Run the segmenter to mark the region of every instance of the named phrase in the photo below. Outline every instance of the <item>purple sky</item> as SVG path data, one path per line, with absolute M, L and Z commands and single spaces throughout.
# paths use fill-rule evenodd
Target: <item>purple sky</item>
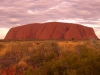
M 93 27 L 95 31 L 95 32 L 100 39 L 100 0 L 92 0 L 94 1 L 90 0 L 0 0 L 0 39 L 3 39 L 10 28 L 13 27 L 25 24 L 32 23 L 50 22 L 52 21 L 65 22 L 76 23 L 91 27 Z

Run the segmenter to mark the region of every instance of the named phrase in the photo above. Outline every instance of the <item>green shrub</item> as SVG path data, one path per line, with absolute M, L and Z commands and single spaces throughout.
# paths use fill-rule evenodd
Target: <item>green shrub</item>
M 30 68 L 26 71 L 24 71 L 24 75 L 34 75 L 33 70 L 33 68 L 32 67 L 28 67 Z
M 43 62 L 47 62 L 50 61 L 56 57 L 60 56 L 59 55 L 59 45 L 58 47 L 57 43 L 53 42 L 46 42 L 40 45 L 39 46 L 36 50 L 34 50 L 32 55 L 31 56 L 27 61 L 26 59 L 27 63 L 28 63 L 33 66 L 41 66 Z

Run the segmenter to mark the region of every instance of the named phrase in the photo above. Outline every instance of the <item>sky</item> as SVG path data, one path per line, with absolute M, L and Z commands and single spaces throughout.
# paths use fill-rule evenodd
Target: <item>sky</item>
M 57 22 L 61 22 L 74 23 L 81 24 L 85 26 L 92 27 L 94 30 L 97 36 L 100 38 L 100 0 L 92 0 L 94 1 L 90 0 L 0 0 L 0 39 L 3 39 L 9 30 L 10 28 L 26 24 L 33 23 L 42 23 L 55 21 Z

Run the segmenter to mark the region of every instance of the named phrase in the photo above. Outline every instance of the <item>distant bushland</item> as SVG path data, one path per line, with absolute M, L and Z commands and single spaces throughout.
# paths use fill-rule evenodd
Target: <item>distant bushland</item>
M 56 41 L 51 40 L 41 41 L 19 41 L 1 42 L 0 45 L 0 52 L 1 54 L 3 50 L 5 50 L 5 54 L 4 51 L 2 55 L 0 55 L 0 75 L 2 75 L 6 73 L 6 75 L 41 75 L 99 75 L 100 73 L 100 41 L 91 39 L 92 40 L 88 40 L 76 41 Z

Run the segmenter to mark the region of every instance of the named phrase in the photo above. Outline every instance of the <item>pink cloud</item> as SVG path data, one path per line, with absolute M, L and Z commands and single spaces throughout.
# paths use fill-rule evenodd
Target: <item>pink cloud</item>
M 49 20 L 55 21 L 59 20 L 63 22 L 65 21 L 63 20 L 68 20 L 70 19 L 74 21 L 77 21 L 76 17 L 77 18 L 82 19 L 82 21 L 78 21 L 78 23 L 88 25 L 86 26 L 91 26 L 93 27 L 94 26 L 96 31 L 97 30 L 98 30 L 96 26 L 95 28 L 95 25 L 99 25 L 97 26 L 100 27 L 99 18 L 100 20 L 100 13 L 99 15 L 100 9 L 100 0 L 93 0 L 95 1 L 87 0 L 2 0 L 0 3 L 0 28 L 7 28 L 14 27 L 18 25 L 21 25 L 29 23 L 44 22 L 48 21 Z

